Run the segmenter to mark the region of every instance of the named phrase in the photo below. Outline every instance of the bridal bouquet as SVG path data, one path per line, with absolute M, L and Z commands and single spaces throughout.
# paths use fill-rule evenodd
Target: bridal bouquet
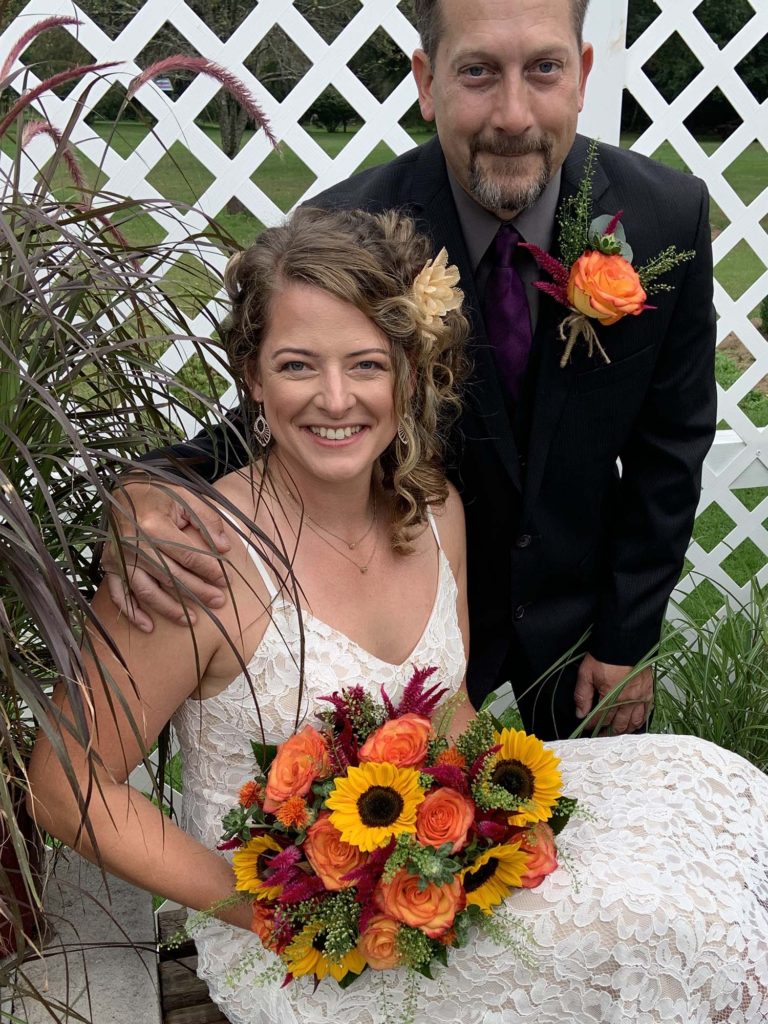
M 308 725 L 276 748 L 253 744 L 260 772 L 240 789 L 238 806 L 226 813 L 220 849 L 232 849 L 237 889 L 253 899 L 253 928 L 266 948 L 279 955 L 286 967 L 286 983 L 302 975 L 331 976 L 345 988 L 367 968 L 378 970 L 406 966 L 429 976 L 433 963 L 447 964 L 448 948 L 462 946 L 472 923 L 487 924 L 504 899 L 516 888 L 537 886 L 557 865 L 554 835 L 566 822 L 576 802 L 562 797 L 558 759 L 534 736 L 501 727 L 488 712 L 481 712 L 453 744 L 444 737 L 451 715 L 449 705 L 438 707 L 445 690 L 425 684 L 435 669 L 416 670 L 396 707 L 383 689 L 380 701 L 357 686 L 326 697 L 329 708 L 318 713 L 318 728 Z

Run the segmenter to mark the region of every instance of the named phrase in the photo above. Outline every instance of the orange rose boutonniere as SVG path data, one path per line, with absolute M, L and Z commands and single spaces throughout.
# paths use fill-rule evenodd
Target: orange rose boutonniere
M 522 243 L 531 253 L 539 266 L 551 276 L 552 282 L 535 282 L 535 286 L 572 311 L 559 327 L 559 337 L 565 346 L 559 366 L 565 367 L 577 342 L 582 339 L 587 345 L 590 358 L 597 351 L 607 364 L 610 360 L 600 340 L 594 324 L 605 327 L 615 324 L 625 316 L 636 316 L 654 308 L 645 302 L 649 293 L 672 290 L 670 285 L 656 282 L 656 278 L 695 256 L 693 251 L 679 251 L 672 245 L 640 267 L 633 266 L 634 255 L 621 222 L 622 210 L 613 216 L 604 215 L 593 219 L 591 195 L 598 143 L 593 142 L 588 152 L 584 174 L 577 194 L 564 201 L 559 219 L 561 261 L 532 244 Z

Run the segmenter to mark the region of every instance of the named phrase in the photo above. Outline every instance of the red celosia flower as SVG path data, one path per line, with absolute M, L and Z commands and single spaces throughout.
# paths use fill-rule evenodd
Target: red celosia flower
M 466 775 L 461 769 L 453 765 L 445 764 L 436 764 L 436 765 L 422 769 L 423 773 L 431 775 L 439 785 L 454 789 L 466 796 L 470 796 L 470 791 Z
M 286 827 L 293 827 L 300 829 L 306 827 L 310 820 L 307 805 L 304 799 L 299 796 L 294 796 L 286 800 L 275 813 L 275 817 Z
M 407 684 L 396 709 L 382 685 L 381 692 L 382 698 L 390 719 L 400 717 L 406 714 L 415 714 L 427 717 L 431 717 L 439 701 L 448 690 L 438 684 L 426 689 L 424 685 L 427 679 L 437 671 L 437 667 L 433 666 L 425 669 L 416 669 L 413 675 Z

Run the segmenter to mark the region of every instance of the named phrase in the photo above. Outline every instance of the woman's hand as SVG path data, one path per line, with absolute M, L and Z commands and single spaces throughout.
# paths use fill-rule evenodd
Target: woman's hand
M 138 628 L 148 633 L 155 627 L 151 612 L 178 623 L 196 623 L 195 604 L 203 604 L 213 609 L 224 606 L 226 582 L 220 558 L 230 547 L 221 516 L 209 503 L 181 486 L 173 486 L 146 478 L 128 480 L 113 493 L 110 513 L 111 539 L 105 544 L 101 562 L 110 598 L 116 607 Z M 190 544 L 189 529 L 195 529 L 206 542 L 210 553 Z

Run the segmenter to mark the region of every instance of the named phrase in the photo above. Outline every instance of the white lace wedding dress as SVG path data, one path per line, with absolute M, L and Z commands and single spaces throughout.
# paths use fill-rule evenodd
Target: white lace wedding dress
M 697 738 L 653 735 L 555 742 L 567 793 L 578 797 L 590 816 L 573 819 L 560 838 L 561 865 L 538 889 L 519 892 L 506 902 L 507 912 L 530 926 L 534 964 L 525 964 L 508 949 L 478 934 L 465 949 L 451 951 L 449 968 L 438 968 L 434 982 L 417 977 L 416 1024 L 706 1024 L 765 1024 L 768 1020 L 768 779 L 741 758 Z M 244 675 L 213 699 L 186 702 L 173 719 L 184 758 L 184 828 L 212 848 L 220 835 L 220 819 L 253 769 L 250 739 L 259 737 L 262 722 L 268 740 L 281 740 L 293 731 L 296 709 L 298 643 L 297 616 L 288 601 L 275 597 L 272 622 Z M 305 977 L 282 989 L 274 955 L 264 952 L 256 935 L 211 920 L 196 930 L 200 975 L 232 1024 L 378 1024 L 399 1019 L 415 979 L 405 971 L 367 972 L 346 991 L 327 978 L 317 988 Z M 441 551 L 438 589 L 431 617 L 408 662 L 397 667 L 381 661 L 312 615 L 303 614 L 306 639 L 306 687 L 303 714 L 310 717 L 318 697 L 359 682 L 377 693 L 382 683 L 395 699 L 415 666 L 438 665 L 438 677 L 454 691 L 463 676 L 464 660 L 455 608 L 456 588 L 447 560 Z

